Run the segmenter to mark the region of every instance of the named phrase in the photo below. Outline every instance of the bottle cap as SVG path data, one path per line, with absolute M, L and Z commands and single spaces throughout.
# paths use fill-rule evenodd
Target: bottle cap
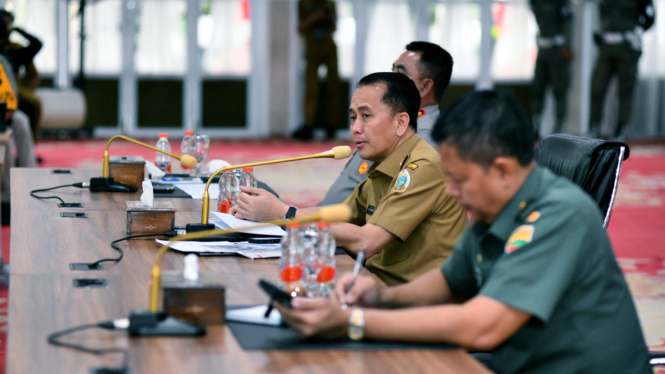
M 194 131 L 190 130 L 186 130 L 188 131 L 185 131 L 185 135 L 194 135 Z
M 298 222 L 290 222 L 286 224 L 286 228 L 298 228 L 300 227 L 300 223 Z
M 253 167 L 244 167 L 243 170 L 243 172 L 248 172 L 253 171 Z
M 318 221 L 317 226 L 317 227 L 322 228 L 326 227 L 330 227 L 330 222 L 322 221 Z
M 160 133 L 159 136 L 160 138 L 165 137 L 166 137 L 167 139 L 168 135 L 167 133 Z

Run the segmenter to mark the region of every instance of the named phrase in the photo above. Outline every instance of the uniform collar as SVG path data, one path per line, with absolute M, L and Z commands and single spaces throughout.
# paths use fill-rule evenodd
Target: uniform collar
M 415 133 L 396 149 L 383 161 L 379 163 L 374 163 L 370 169 L 368 175 L 375 170 L 391 177 L 397 176 L 406 160 L 420 138 Z
M 510 235 L 515 230 L 515 223 L 527 212 L 539 193 L 541 185 L 543 171 L 541 167 L 536 166 L 531 172 L 516 194 L 504 208 L 493 223 L 489 226 L 489 233 L 503 241 L 507 241 Z

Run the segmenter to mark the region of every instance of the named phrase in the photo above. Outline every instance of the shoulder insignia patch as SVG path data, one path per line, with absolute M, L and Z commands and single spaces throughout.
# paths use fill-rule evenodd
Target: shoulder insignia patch
M 418 167 L 418 165 L 414 163 L 409 163 L 406 167 L 412 170 L 416 170 Z
M 541 214 L 537 211 L 535 211 L 531 213 L 526 217 L 526 222 L 531 223 L 535 222 L 536 221 L 540 218 Z
M 410 174 L 407 169 L 404 169 L 399 173 L 393 192 L 405 192 L 410 183 Z
M 534 225 L 521 225 L 515 229 L 509 238 L 505 246 L 504 251 L 508 254 L 531 242 L 533 237 L 534 229 Z
M 368 168 L 368 164 L 365 160 L 359 167 L 358 172 L 360 175 L 364 175 L 367 172 Z
M 422 116 L 426 115 L 426 113 L 425 109 L 421 108 L 418 111 L 418 118 L 422 117 Z

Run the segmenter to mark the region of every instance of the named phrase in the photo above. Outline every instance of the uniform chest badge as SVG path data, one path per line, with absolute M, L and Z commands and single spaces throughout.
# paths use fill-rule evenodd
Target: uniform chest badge
M 405 192 L 408 187 L 410 183 L 410 174 L 407 169 L 402 169 L 404 170 L 401 170 L 398 176 L 393 192 Z
M 534 229 L 533 225 L 522 225 L 515 229 L 509 238 L 505 246 L 504 251 L 509 254 L 523 246 L 531 242 L 533 237 Z
M 421 108 L 418 111 L 418 118 L 422 117 L 422 116 L 426 115 L 426 113 L 425 109 Z
M 363 162 L 359 167 L 358 172 L 360 175 L 364 175 L 367 172 L 368 168 L 368 164 L 367 162 Z
M 539 212 L 537 211 L 535 211 L 531 213 L 526 217 L 526 222 L 531 223 L 532 223 L 538 220 L 540 217 L 541 216 Z

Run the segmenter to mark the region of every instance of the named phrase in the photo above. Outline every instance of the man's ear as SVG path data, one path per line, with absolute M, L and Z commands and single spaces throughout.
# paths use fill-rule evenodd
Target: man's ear
M 426 78 L 421 81 L 421 87 L 420 89 L 421 97 L 424 97 L 433 92 L 434 82 L 431 78 Z
M 491 167 L 498 178 L 501 188 L 509 188 L 512 184 L 515 177 L 516 165 L 517 161 L 513 158 L 507 157 L 497 157 L 494 161 Z
M 399 137 L 403 136 L 406 132 L 409 126 L 410 120 L 408 113 L 404 112 L 400 112 L 402 113 L 397 114 L 395 119 L 397 120 L 396 135 Z

